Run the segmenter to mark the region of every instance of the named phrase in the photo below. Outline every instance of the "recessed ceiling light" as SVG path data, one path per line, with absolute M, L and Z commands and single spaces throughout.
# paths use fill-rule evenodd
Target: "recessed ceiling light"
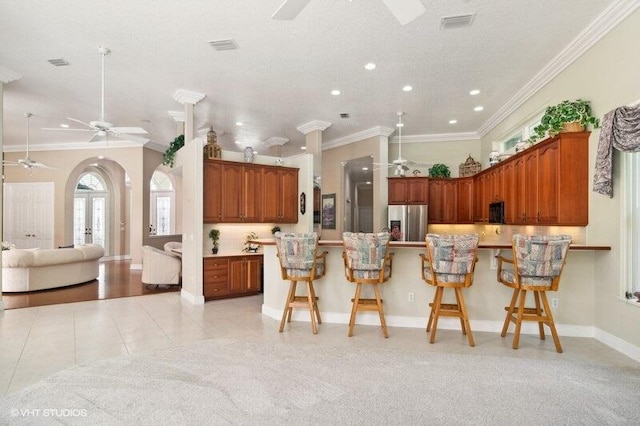
M 450 120 L 449 119 L 449 124 L 457 124 L 458 121 L 454 119 Z
M 371 181 L 366 181 L 366 184 L 369 185 L 371 184 Z
M 306 146 L 302 146 L 301 149 L 301 150 L 305 150 L 308 148 Z
M 65 128 L 69 128 L 69 126 L 70 125 L 66 124 L 62 123 L 64 124 L 60 124 L 60 127 Z
M 253 155 L 258 154 L 258 151 L 254 149 L 253 153 L 255 154 Z
M 372 63 L 368 63 L 363 67 L 367 70 L 374 70 L 376 68 L 376 64 Z
M 335 89 L 331 91 L 331 94 L 335 96 L 341 95 L 339 94 L 341 93 L 340 90 Z
M 368 171 L 370 169 L 367 167 L 362 167 L 363 172 L 364 171 Z
M 413 87 L 409 85 L 405 85 L 402 90 L 406 92 L 412 91 Z
M 476 106 L 474 109 L 474 111 L 478 112 L 483 110 L 485 108 L 482 106 Z
M 469 92 L 470 95 L 474 96 L 479 94 L 481 90 L 475 89 Z
M 236 124 L 236 126 L 242 126 L 243 124 L 243 122 L 238 121 L 234 124 Z
M 102 160 L 102 159 L 106 158 L 105 157 L 101 155 L 97 157 L 99 158 L 98 159 Z

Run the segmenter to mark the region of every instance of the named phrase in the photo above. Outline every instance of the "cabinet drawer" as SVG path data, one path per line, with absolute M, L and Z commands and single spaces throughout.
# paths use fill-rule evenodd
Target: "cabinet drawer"
M 209 259 L 205 259 L 203 263 L 203 268 L 206 272 L 208 270 L 219 269 L 228 269 L 229 264 L 229 260 L 225 258 L 226 259 L 222 259 L 210 258 Z
M 223 282 L 205 282 L 204 287 L 204 297 L 212 297 L 228 295 L 229 293 L 229 285 L 226 280 Z
M 224 282 L 228 282 L 228 269 L 223 269 L 219 269 L 209 270 L 205 270 L 203 276 L 203 280 L 204 284 L 213 283 Z

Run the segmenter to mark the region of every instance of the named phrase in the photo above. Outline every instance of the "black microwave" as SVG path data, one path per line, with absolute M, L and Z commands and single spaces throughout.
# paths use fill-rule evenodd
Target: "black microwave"
M 505 216 L 504 212 L 505 210 L 504 201 L 494 202 L 489 204 L 489 223 L 494 224 L 505 224 Z

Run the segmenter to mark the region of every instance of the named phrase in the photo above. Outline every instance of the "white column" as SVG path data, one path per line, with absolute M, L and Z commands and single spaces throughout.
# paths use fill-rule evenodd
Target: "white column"
M 169 116 L 171 116 L 174 121 L 176 125 L 176 137 L 184 134 L 185 124 L 184 126 L 185 119 L 185 115 L 184 111 L 168 111 Z
M 314 159 L 313 172 L 314 180 L 319 180 L 322 175 L 322 139 L 323 131 L 332 125 L 332 123 L 318 120 L 314 120 L 297 127 L 297 130 L 305 135 L 306 148 L 306 152 L 313 155 Z
M 272 137 L 262 142 L 268 149 L 268 154 L 275 157 L 280 158 L 282 157 L 281 153 L 281 149 L 283 145 L 289 142 L 289 138 L 277 137 Z
M 4 84 L 8 83 L 12 81 L 22 79 L 21 75 L 4 67 L 0 66 L 0 153 L 3 153 L 3 92 Z M 0 236 L 4 234 L 2 232 L 3 214 L 3 191 L 0 189 Z M 2 293 L 0 292 L 0 311 L 4 311 L 4 303 L 2 299 Z M 4 171 L 0 162 L 0 173 L 4 179 Z M 0 290 L 2 289 L 2 278 L 0 273 Z M 0 263 L 2 259 L 2 255 L 0 250 Z
M 184 105 L 184 128 L 185 144 L 183 149 L 185 162 L 182 169 L 182 232 L 183 251 L 182 260 L 182 290 L 181 295 L 182 299 L 193 304 L 204 304 L 203 287 L 203 189 L 203 145 L 200 139 L 194 140 L 193 115 L 194 105 L 202 99 L 205 95 L 182 90 L 178 90 L 174 95 L 174 99 Z

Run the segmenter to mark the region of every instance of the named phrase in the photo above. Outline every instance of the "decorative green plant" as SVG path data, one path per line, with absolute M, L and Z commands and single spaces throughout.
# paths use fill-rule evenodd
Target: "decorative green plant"
M 258 237 L 256 233 L 255 232 L 251 232 L 246 235 L 244 246 L 242 250 L 244 252 L 255 252 L 259 249 L 259 245 L 251 243 L 251 240 L 256 240 Z
M 539 125 L 534 128 L 534 133 L 529 140 L 534 141 L 545 138 L 547 133 L 551 136 L 555 135 L 561 132 L 565 123 L 571 123 L 575 122 L 585 127 L 591 125 L 597 129 L 599 126 L 599 120 L 593 116 L 590 108 L 589 101 L 578 99 L 574 101 L 563 100 L 560 104 L 547 107 Z
M 450 171 L 447 165 L 439 163 L 438 164 L 434 164 L 428 171 L 429 171 L 429 177 L 436 178 L 449 178 L 450 176 Z
M 212 240 L 213 248 L 214 253 L 217 252 L 219 245 L 220 231 L 212 228 L 208 233 L 208 237 Z
M 168 166 L 173 167 L 175 163 L 175 159 L 177 151 L 184 146 L 184 135 L 180 135 L 175 138 L 170 144 L 164 154 L 163 159 L 163 164 Z

